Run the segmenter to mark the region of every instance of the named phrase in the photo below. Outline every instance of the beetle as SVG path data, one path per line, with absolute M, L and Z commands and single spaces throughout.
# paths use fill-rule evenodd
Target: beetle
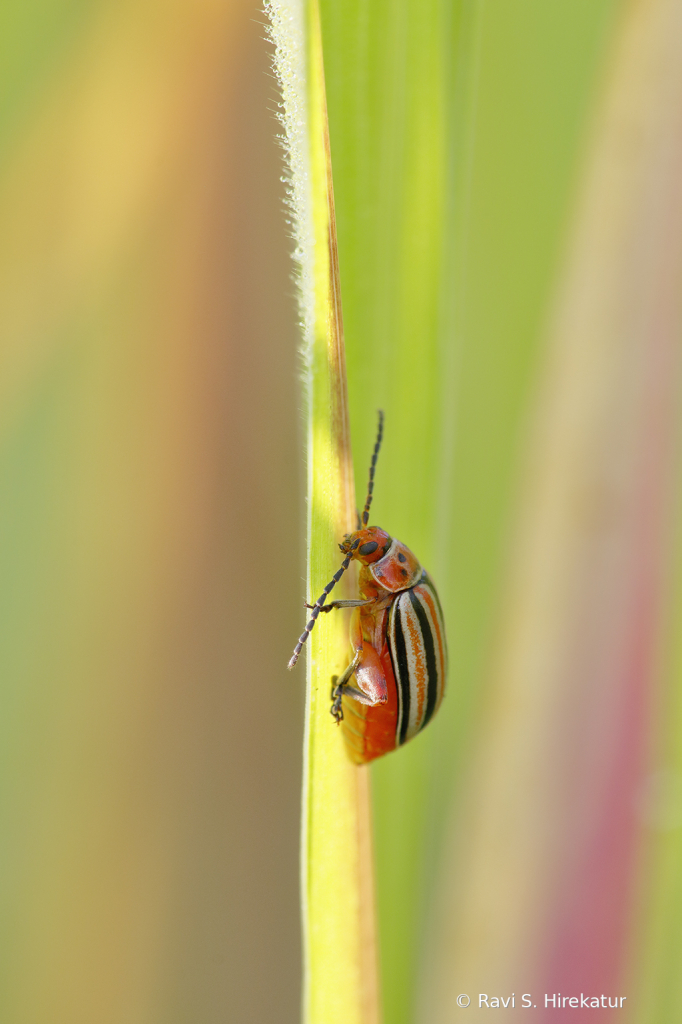
M 364 764 L 399 747 L 419 733 L 428 724 L 442 702 L 447 672 L 447 649 L 443 616 L 438 594 L 429 575 L 409 548 L 377 526 L 367 526 L 373 494 L 375 469 L 383 435 L 383 414 L 380 410 L 377 436 L 370 465 L 367 499 L 356 531 L 345 536 L 339 548 L 346 557 L 314 605 L 305 605 L 313 612 L 287 666 L 292 669 L 320 613 L 346 608 L 353 609 L 350 630 L 353 659 L 340 677 L 332 677 L 331 713 L 337 724 L 342 723 L 347 750 L 354 763 Z M 359 599 L 326 602 L 326 598 L 353 560 L 359 562 Z

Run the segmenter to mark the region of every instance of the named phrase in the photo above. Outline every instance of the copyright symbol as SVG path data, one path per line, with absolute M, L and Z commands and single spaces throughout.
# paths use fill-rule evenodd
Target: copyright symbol
M 470 1006 L 470 997 L 466 994 L 460 994 L 457 998 L 456 1002 L 458 1006 L 464 1008 Z

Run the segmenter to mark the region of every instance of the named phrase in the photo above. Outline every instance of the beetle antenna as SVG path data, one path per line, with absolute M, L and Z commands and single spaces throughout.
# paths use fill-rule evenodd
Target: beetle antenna
M 377 435 L 370 465 L 368 489 L 367 497 L 362 516 L 362 523 L 366 527 L 369 517 L 369 512 L 373 495 L 374 477 L 377 459 L 382 440 L 384 415 L 382 410 L 378 410 L 378 428 Z
M 339 569 L 332 578 L 313 607 L 313 611 L 304 631 L 298 641 L 288 665 L 288 669 L 292 669 L 297 661 L 304 644 L 312 630 L 328 595 L 340 579 L 343 574 L 349 566 L 356 548 L 360 541 L 356 541 L 352 546 Z

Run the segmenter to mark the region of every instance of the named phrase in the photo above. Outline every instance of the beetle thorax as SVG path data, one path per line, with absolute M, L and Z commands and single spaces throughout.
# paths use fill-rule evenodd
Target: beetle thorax
M 423 570 L 421 565 L 410 549 L 394 538 L 387 551 L 381 558 L 366 566 L 361 573 L 361 588 L 362 578 L 366 576 L 366 583 L 371 586 L 371 584 L 390 593 L 395 593 L 415 586 L 420 580 Z

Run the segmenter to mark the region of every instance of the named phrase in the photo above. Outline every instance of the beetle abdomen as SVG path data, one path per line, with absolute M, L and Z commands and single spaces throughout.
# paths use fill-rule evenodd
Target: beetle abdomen
M 435 587 L 425 570 L 417 585 L 399 594 L 390 607 L 387 637 L 396 682 L 398 705 L 395 746 L 399 746 L 413 737 L 428 723 L 440 704 L 443 695 L 447 670 L 447 651 L 442 613 Z

